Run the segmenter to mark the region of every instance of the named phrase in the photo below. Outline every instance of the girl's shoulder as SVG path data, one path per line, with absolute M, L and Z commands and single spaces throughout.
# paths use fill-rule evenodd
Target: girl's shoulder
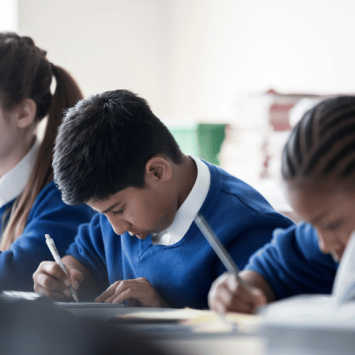
M 64 213 L 69 217 L 77 214 L 78 218 L 83 218 L 83 223 L 89 221 L 95 215 L 95 211 L 90 207 L 84 204 L 80 205 L 68 205 L 63 201 L 61 197 L 61 193 L 53 181 L 52 181 L 44 187 L 39 194 L 36 199 L 29 215 L 29 219 L 30 219 L 41 214 L 56 213 Z

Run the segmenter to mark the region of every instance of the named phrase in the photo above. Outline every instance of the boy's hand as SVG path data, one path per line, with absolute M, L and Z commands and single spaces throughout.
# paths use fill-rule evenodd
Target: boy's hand
M 211 287 L 208 297 L 209 308 L 217 312 L 225 312 L 229 311 L 247 313 L 253 313 L 256 308 L 267 303 L 267 298 L 261 290 L 255 287 L 251 287 L 247 289 L 240 284 L 235 276 L 229 273 L 225 273 L 215 280 Z
M 149 282 L 146 278 L 138 278 L 129 280 L 117 281 L 114 283 L 105 291 L 98 297 L 95 300 L 95 302 L 118 303 L 125 301 L 129 302 L 131 306 L 158 307 L 169 307 L 167 304 Z
M 72 297 L 69 287 L 70 285 L 76 290 L 78 290 L 79 286 L 83 279 L 83 274 L 79 271 L 71 266 L 65 265 L 67 271 L 69 276 L 66 274 L 56 262 L 46 261 L 41 263 L 36 271 L 33 275 L 34 285 L 34 291 L 41 295 L 48 296 L 52 299 L 56 301 L 70 301 Z

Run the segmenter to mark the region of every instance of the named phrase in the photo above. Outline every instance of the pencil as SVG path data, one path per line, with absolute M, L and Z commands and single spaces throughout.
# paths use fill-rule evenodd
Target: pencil
M 69 275 L 60 257 L 54 242 L 52 238 L 50 238 L 49 234 L 45 234 L 46 240 L 46 242 L 50 250 L 52 255 L 55 260 L 66 274 L 69 276 Z M 79 300 L 76 292 L 72 286 L 69 287 L 73 298 L 76 302 L 79 302 Z
M 223 245 L 217 237 L 212 229 L 202 214 L 198 213 L 194 220 L 196 224 L 211 246 L 229 273 L 233 274 L 237 278 L 238 282 L 242 284 L 244 287 L 248 288 L 248 285 L 239 276 L 239 270 L 233 259 L 232 259 L 230 255 Z

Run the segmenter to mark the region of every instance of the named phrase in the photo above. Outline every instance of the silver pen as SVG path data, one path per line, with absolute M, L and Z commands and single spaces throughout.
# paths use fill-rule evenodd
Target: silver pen
M 55 260 L 66 274 L 69 276 L 69 275 L 60 257 L 56 247 L 52 238 L 50 238 L 49 234 L 45 234 L 46 240 L 46 242 L 50 250 L 52 255 Z M 77 294 L 75 290 L 71 285 L 69 288 L 71 292 L 73 298 L 76 302 L 80 302 L 79 301 Z
M 203 215 L 198 213 L 194 220 L 196 224 L 211 246 L 227 270 L 228 272 L 232 274 L 237 278 L 238 282 L 248 289 L 249 287 L 239 276 L 239 270 L 237 266 L 232 258 L 223 245 L 217 237 L 212 229 L 207 222 Z

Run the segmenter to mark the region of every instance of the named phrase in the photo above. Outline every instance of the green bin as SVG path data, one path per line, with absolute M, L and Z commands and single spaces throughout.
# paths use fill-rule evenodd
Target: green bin
M 192 124 L 169 124 L 169 122 L 164 122 L 173 135 L 184 154 L 190 154 L 205 160 L 215 165 L 219 165 L 219 154 L 223 142 L 225 138 L 225 130 L 226 124 L 190 123 Z

